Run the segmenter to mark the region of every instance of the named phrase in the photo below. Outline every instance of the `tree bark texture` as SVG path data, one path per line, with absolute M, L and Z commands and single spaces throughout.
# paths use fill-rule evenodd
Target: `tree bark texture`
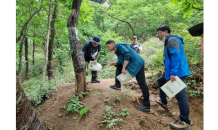
M 35 77 L 34 64 L 34 56 L 35 50 L 35 46 L 34 37 L 33 40 L 33 56 L 32 54 L 33 59 L 32 63 L 33 67 L 33 74 Z
M 51 33 L 49 42 L 49 46 L 48 50 L 49 48 L 48 52 L 49 50 L 48 55 L 48 66 L 47 64 L 48 78 L 50 82 L 52 80 L 56 86 L 55 74 L 54 76 L 53 65 L 53 45 L 55 33 L 55 26 L 54 26 L 57 15 L 58 4 L 56 0 L 55 3 L 54 12 L 52 16 L 51 27 Z
M 76 93 L 84 92 L 87 91 L 86 79 L 85 78 L 84 70 L 80 46 L 80 42 L 79 40 L 77 26 L 80 12 L 80 8 L 82 0 L 73 0 L 72 7 L 72 11 L 68 20 L 67 26 L 68 28 L 69 37 L 70 43 L 71 55 L 72 57 L 75 74 L 75 88 Z
M 38 117 L 36 112 L 34 108 L 31 106 L 30 102 L 24 92 L 19 82 L 17 82 L 16 85 L 16 130 L 46 130 L 43 124 Z
M 20 59 L 19 63 L 18 76 L 18 81 L 21 85 L 21 76 L 22 62 L 22 52 L 23 48 L 24 36 L 21 42 L 19 53 Z
M 44 82 L 46 69 L 47 65 L 48 53 L 48 45 L 49 39 L 50 25 L 50 21 L 51 7 L 51 0 L 50 0 L 49 4 L 49 8 L 48 21 L 48 27 L 46 39 L 45 48 L 45 54 L 44 63 L 42 71 L 41 86 L 42 89 L 44 86 Z
M 28 40 L 29 39 L 25 38 L 25 56 L 26 66 L 26 70 L 25 79 L 28 80 L 29 79 L 28 74 L 29 68 L 28 70 L 29 66 L 28 68 L 29 64 L 28 59 Z

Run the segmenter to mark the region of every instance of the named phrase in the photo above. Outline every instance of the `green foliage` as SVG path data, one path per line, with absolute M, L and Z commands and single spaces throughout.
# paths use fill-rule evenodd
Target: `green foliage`
M 173 32 L 175 34 L 182 37 L 184 40 L 184 47 L 188 64 L 195 64 L 203 62 L 203 59 L 200 53 L 199 46 L 198 48 L 198 43 L 199 43 L 201 38 L 199 37 L 194 37 L 189 34 L 187 24 L 186 26 L 184 25 L 182 29 L 174 29 Z
M 123 108 L 121 114 L 123 116 L 129 115 L 131 113 L 128 112 L 128 108 Z
M 180 7 L 180 10 L 184 12 L 185 12 L 184 17 L 190 17 L 193 13 L 197 13 L 201 15 L 203 15 L 203 0 L 197 0 L 199 1 L 193 0 L 172 0 L 171 3 L 177 5 L 181 6 Z
M 85 103 L 80 102 L 79 99 L 80 97 L 84 97 L 82 96 L 88 94 L 88 92 L 80 92 L 82 93 L 78 93 L 74 94 L 69 102 L 67 109 L 67 112 L 71 112 L 76 113 L 76 112 L 80 114 L 81 116 L 85 114 L 87 111 L 91 109 L 92 108 L 82 108 L 84 107 L 83 104 Z
M 156 71 L 163 71 L 164 69 L 164 65 L 163 54 L 163 50 L 158 50 L 160 51 L 157 51 L 155 56 L 152 58 L 153 62 L 153 67 L 154 67 Z
M 111 98 L 111 99 L 115 99 L 115 101 L 120 101 L 118 102 L 122 101 L 122 97 L 120 97 L 114 90 L 111 94 L 110 92 Z
M 35 77 L 37 78 L 32 78 L 23 84 L 24 86 L 23 90 L 33 106 L 36 106 L 40 104 L 45 100 L 51 96 L 52 95 L 54 95 L 57 90 L 55 86 L 54 85 L 54 84 L 48 82 L 48 80 L 45 80 L 44 86 L 41 90 L 40 83 L 41 85 L 41 81 L 40 78 L 42 77 Z
M 110 109 L 113 107 L 107 106 L 105 107 L 106 111 L 105 115 L 103 116 L 104 120 L 102 121 L 101 122 L 100 126 L 105 126 L 102 124 L 107 123 L 108 125 L 107 124 L 108 128 L 110 128 L 115 125 L 119 122 L 122 122 L 123 120 L 119 118 L 112 118 L 114 117 L 118 115 L 119 114 L 117 114 Z
M 143 46 L 143 50 L 144 51 L 140 52 L 140 55 L 144 58 L 145 62 L 144 65 L 145 63 L 145 68 L 150 68 L 158 70 L 164 69 L 163 68 L 164 63 L 163 58 L 163 49 L 164 45 L 159 39 L 154 37 L 150 37 L 148 40 L 143 43 L 141 43 L 142 48 Z
M 111 79 L 115 78 L 116 67 L 112 66 L 109 66 L 109 62 L 108 65 L 103 67 L 101 72 L 98 72 L 98 78 L 103 79 Z
M 187 88 L 186 90 L 190 95 L 192 97 L 203 97 L 204 92 L 203 91 L 203 83 L 202 85 L 203 79 L 202 81 L 203 73 L 203 63 L 201 63 L 197 64 L 191 65 L 189 69 L 190 69 L 190 74 L 191 74 L 190 76 L 186 78 L 185 83 L 187 84 Z
M 85 114 L 89 109 L 92 109 L 90 108 L 84 108 L 80 110 L 80 114 L 81 116 Z

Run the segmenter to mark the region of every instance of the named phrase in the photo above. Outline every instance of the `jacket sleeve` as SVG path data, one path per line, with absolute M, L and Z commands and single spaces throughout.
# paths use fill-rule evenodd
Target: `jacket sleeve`
M 129 61 L 130 59 L 130 51 L 126 48 L 128 47 L 123 45 L 119 47 L 121 48 L 120 49 L 121 55 L 123 55 L 125 61 Z
M 116 63 L 117 65 L 116 66 L 122 65 L 120 64 L 122 63 L 118 60 Z
M 168 46 L 167 50 L 168 48 L 169 57 L 171 62 L 171 66 L 170 75 L 174 75 L 174 76 L 178 75 L 179 68 L 180 54 L 180 42 L 178 38 L 172 37 L 174 38 L 170 38 L 168 42 Z
M 82 51 L 86 53 L 89 47 L 89 43 L 88 45 L 89 41 L 87 41 L 84 45 L 82 49 Z

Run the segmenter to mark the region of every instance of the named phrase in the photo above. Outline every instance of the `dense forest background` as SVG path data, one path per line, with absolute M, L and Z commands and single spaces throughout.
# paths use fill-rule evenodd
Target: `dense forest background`
M 170 26 L 172 33 L 180 36 L 184 38 L 186 55 L 191 72 L 190 80 L 187 85 L 201 86 L 203 82 L 194 80 L 193 79 L 201 74 L 203 69 L 202 65 L 203 59 L 200 54 L 197 44 L 200 40 L 200 38 L 191 36 L 187 30 L 190 27 L 203 21 L 203 0 L 166 0 L 162 1 L 158 0 L 109 0 L 101 4 L 87 0 L 82 0 L 78 25 L 78 30 L 81 49 L 85 42 L 93 38 L 93 36 L 97 35 L 101 37 L 102 50 L 99 57 L 98 62 L 103 65 L 103 71 L 99 73 L 99 79 L 109 79 L 114 78 L 115 68 L 108 65 L 112 61 L 116 61 L 116 56 L 108 51 L 105 45 L 106 41 L 112 39 L 116 42 L 126 42 L 130 45 L 133 35 L 138 36 L 138 41 L 143 46 L 143 50 L 140 54 L 145 60 L 145 67 L 152 73 L 158 72 L 163 70 L 163 44 L 156 37 L 156 30 L 158 26 L 165 24 Z M 37 106 L 37 105 L 56 92 L 56 86 L 64 83 L 73 82 L 75 77 L 72 59 L 70 55 L 69 35 L 68 34 L 67 21 L 71 12 L 72 0 L 52 0 L 50 5 L 49 1 L 41 0 L 23 0 L 21 1 L 16 1 L 16 74 L 17 78 L 22 84 L 24 91 L 33 105 Z M 189 90 L 190 94 L 197 97 L 203 94 L 203 90 L 199 87 L 196 89 Z M 45 80 L 42 80 L 43 66 L 45 58 L 47 58 L 48 58 L 46 74 Z M 48 57 L 45 57 L 46 38 L 49 31 Z M 90 72 L 87 71 L 87 79 L 91 78 Z M 43 81 L 44 86 L 42 89 L 40 86 Z

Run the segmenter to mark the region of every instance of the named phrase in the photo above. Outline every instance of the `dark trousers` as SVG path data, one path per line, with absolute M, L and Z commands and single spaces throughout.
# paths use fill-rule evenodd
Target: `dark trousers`
M 98 75 L 97 71 L 91 71 L 92 75 L 92 79 L 94 79 L 98 77 Z M 85 61 L 89 63 L 91 61 L 89 60 L 94 61 L 94 59 L 89 59 L 91 58 L 85 57 Z M 86 64 L 85 66 L 84 70 L 85 68 L 84 72 L 86 73 Z
M 145 79 L 144 68 L 144 64 L 143 64 L 140 70 L 136 76 L 136 79 L 140 87 L 144 98 L 143 102 L 143 106 L 144 105 L 150 108 L 149 93 L 149 92 Z M 117 65 L 116 72 L 116 77 L 122 73 L 122 67 L 124 66 L 120 65 L 118 67 Z M 115 84 L 117 85 L 121 85 L 120 81 L 116 78 L 115 79 Z
M 181 120 L 189 124 L 190 124 L 189 115 L 190 111 L 188 101 L 185 90 L 185 87 L 184 89 L 180 91 L 176 96 L 175 94 L 175 97 L 177 100 L 179 107 L 180 111 L 180 115 L 179 116 Z M 160 99 L 162 103 L 167 104 L 166 94 L 164 93 L 160 87 L 161 87 L 167 82 L 165 77 L 164 74 L 160 76 L 157 80 L 159 87 L 159 93 Z M 184 77 L 179 78 L 184 82 Z

